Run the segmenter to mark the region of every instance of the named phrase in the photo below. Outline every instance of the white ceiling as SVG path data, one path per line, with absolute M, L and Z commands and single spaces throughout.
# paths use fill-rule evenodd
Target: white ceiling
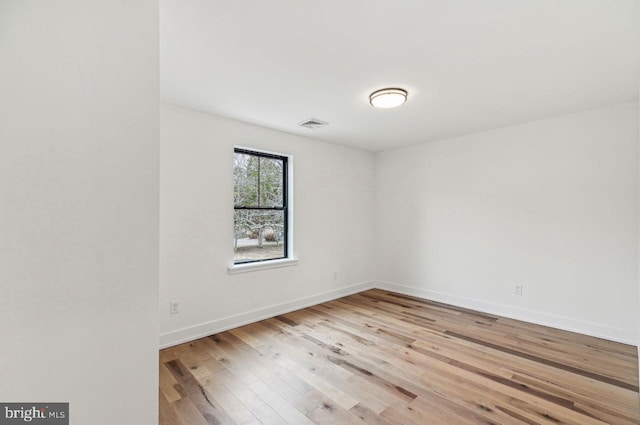
M 640 0 L 319 0 L 161 0 L 161 96 L 164 101 L 267 127 L 376 152 L 623 102 L 637 101 L 640 81 Z M 406 88 L 410 98 L 404 106 L 390 110 L 377 110 L 368 105 L 368 93 L 387 86 Z M 330 122 L 327 127 L 311 130 L 297 125 L 310 117 Z

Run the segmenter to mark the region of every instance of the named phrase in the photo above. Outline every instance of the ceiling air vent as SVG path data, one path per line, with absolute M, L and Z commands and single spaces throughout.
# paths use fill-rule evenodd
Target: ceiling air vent
M 310 129 L 316 129 L 327 125 L 330 123 L 313 118 L 311 118 L 299 123 L 300 126 Z

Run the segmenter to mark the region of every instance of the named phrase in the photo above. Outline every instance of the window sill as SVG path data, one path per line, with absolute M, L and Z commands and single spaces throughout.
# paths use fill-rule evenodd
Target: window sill
M 294 258 L 285 258 L 287 259 L 269 260 L 271 261 L 258 262 L 242 264 L 235 264 L 228 267 L 228 274 L 232 275 L 236 274 L 268 269 L 284 267 L 293 266 L 298 264 L 298 260 Z

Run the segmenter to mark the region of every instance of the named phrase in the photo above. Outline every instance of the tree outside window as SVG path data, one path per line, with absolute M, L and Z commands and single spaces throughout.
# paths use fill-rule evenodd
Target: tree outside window
M 234 264 L 287 258 L 287 157 L 236 148 L 234 158 Z

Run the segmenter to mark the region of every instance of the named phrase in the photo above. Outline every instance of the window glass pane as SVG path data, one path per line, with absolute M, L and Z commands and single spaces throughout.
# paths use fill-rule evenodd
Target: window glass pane
M 239 263 L 250 261 L 285 258 L 284 237 L 284 210 L 259 210 L 243 209 L 245 210 L 234 210 L 234 262 Z
M 258 175 L 260 158 L 256 156 L 240 153 L 235 153 L 234 162 L 234 206 L 258 206 Z
M 286 196 L 286 185 L 287 157 L 251 151 L 236 148 L 234 158 L 234 264 L 275 259 L 286 258 L 288 253 L 286 237 L 288 231 L 286 227 L 286 220 L 287 210 L 285 202 Z
M 260 158 L 260 206 L 273 207 L 283 207 L 283 161 L 278 159 L 266 158 Z

